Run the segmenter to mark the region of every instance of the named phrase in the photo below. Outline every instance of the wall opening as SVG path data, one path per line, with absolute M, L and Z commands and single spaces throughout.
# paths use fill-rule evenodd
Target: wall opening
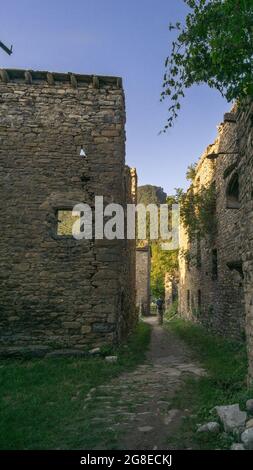
M 73 225 L 76 220 L 80 220 L 78 216 L 73 216 L 72 213 L 72 209 L 58 209 L 56 215 L 57 224 L 56 228 L 56 232 L 57 236 L 67 237 L 71 237 L 73 236 L 73 232 L 72 231 Z
M 195 302 L 194 295 L 192 292 L 191 295 L 190 306 L 193 311 L 195 310 Z
M 201 240 L 199 236 L 197 236 L 197 251 L 196 258 L 197 264 L 197 268 L 201 268 L 202 261 L 201 254 Z
M 187 308 L 190 309 L 190 290 L 187 290 Z
M 227 188 L 226 196 L 227 206 L 225 207 L 232 209 L 236 209 L 240 208 L 240 202 L 239 198 L 240 194 L 239 181 L 239 177 L 238 173 L 234 173 L 229 182 Z
M 201 301 L 202 303 L 201 295 L 201 291 L 199 288 L 198 293 L 198 309 L 200 312 L 201 308 Z
M 83 146 L 81 146 L 80 153 L 79 155 L 84 158 L 88 157 L 87 156 L 85 150 Z
M 212 278 L 213 280 L 217 280 L 218 278 L 218 256 L 217 249 L 213 249 L 212 252 Z

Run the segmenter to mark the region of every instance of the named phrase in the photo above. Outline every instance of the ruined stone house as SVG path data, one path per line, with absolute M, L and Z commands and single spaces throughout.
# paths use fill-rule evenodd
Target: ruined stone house
M 165 310 L 169 310 L 178 298 L 178 281 L 177 274 L 176 274 L 169 272 L 165 273 L 164 282 L 164 287 L 165 297 L 164 301 L 165 305 Z
M 151 249 L 149 243 L 144 246 L 137 247 L 136 252 L 136 307 L 138 312 L 144 315 L 150 315 L 150 300 L 151 302 L 150 293 L 150 283 L 151 261 Z
M 246 107 L 238 109 L 234 107 L 230 113 L 225 114 L 224 121 L 219 127 L 219 134 L 214 144 L 209 146 L 200 159 L 197 166 L 193 184 L 194 191 L 199 191 L 203 186 L 208 187 L 212 184 L 215 191 L 216 207 L 213 216 L 216 226 L 214 233 L 201 238 L 197 237 L 190 241 L 186 230 L 182 224 L 180 231 L 180 257 L 179 310 L 182 316 L 201 322 L 213 331 L 224 335 L 241 339 L 246 335 L 249 359 L 249 377 L 253 379 L 253 103 L 248 103 Z M 189 256 L 182 256 L 186 251 Z
M 74 239 L 66 228 L 65 220 L 69 218 L 74 205 L 78 203 L 88 203 L 93 209 L 95 196 L 104 196 L 104 204 L 113 202 L 123 205 L 135 202 L 136 186 L 136 172 L 125 166 L 125 112 L 124 95 L 121 78 L 19 70 L 0 70 L 0 198 L 1 220 L 0 255 L 0 354 L 10 354 L 24 352 L 44 355 L 60 348 L 66 352 L 83 351 L 88 348 L 118 341 L 129 332 L 136 322 L 135 305 L 135 240 Z

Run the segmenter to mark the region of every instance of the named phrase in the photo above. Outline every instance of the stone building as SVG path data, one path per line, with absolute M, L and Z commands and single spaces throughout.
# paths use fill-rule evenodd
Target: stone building
M 224 121 L 219 127 L 219 134 L 214 144 L 209 146 L 202 156 L 197 166 L 193 184 L 193 190 L 198 192 L 203 187 L 213 186 L 215 192 L 216 206 L 213 216 L 216 227 L 213 234 L 189 240 L 188 234 L 182 224 L 180 231 L 180 258 L 179 311 L 183 316 L 200 321 L 212 330 L 221 334 L 242 339 L 246 333 L 249 357 L 249 376 L 253 378 L 253 197 L 253 126 L 253 106 L 251 102 L 242 108 L 238 109 L 234 107 L 231 112 L 225 114 Z
M 165 275 L 164 281 L 165 299 L 165 310 L 169 310 L 177 299 L 178 297 L 178 281 L 177 276 L 173 275 L 169 272 L 168 271 Z
M 72 217 L 73 206 L 78 203 L 88 203 L 93 209 L 95 196 L 103 196 L 105 204 L 115 202 L 125 207 L 128 202 L 134 202 L 136 190 L 136 172 L 125 166 L 125 112 L 124 95 L 121 78 L 18 70 L 0 70 L 0 181 L 1 232 L 0 245 L 0 353 L 7 354 L 22 352 L 44 354 L 56 349 L 83 351 L 88 348 L 118 341 L 127 334 L 136 322 L 135 305 L 135 241 L 94 238 L 94 222 L 92 239 L 76 240 L 68 230 L 66 220 Z
M 246 333 L 249 363 L 249 384 L 253 385 L 253 103 L 251 102 L 246 109 L 239 112 L 237 117 L 236 134 L 238 149 L 238 158 L 234 172 L 234 181 L 231 174 L 228 183 L 228 191 L 230 195 L 232 194 L 234 202 L 238 202 L 238 209 L 241 213 L 240 234 L 241 232 L 240 246 L 242 269 L 244 292 L 244 306 L 246 321 Z
M 144 315 L 150 315 L 150 300 L 151 302 L 150 293 L 150 282 L 151 260 L 151 250 L 148 244 L 143 247 L 138 247 L 136 251 L 136 306 L 138 311 Z

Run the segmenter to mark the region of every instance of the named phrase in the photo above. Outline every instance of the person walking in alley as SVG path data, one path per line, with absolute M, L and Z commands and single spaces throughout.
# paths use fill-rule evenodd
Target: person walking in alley
M 159 324 L 163 324 L 164 305 L 163 299 L 160 297 L 156 300 L 157 312 L 158 316 L 158 320 Z

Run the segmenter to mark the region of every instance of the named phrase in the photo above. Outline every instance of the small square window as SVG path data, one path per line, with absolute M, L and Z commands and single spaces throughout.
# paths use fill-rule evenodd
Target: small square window
M 72 214 L 72 210 L 66 209 L 62 209 L 57 211 L 57 235 L 65 237 L 66 236 L 73 236 L 73 231 L 72 233 L 73 225 L 79 218 L 78 216 L 73 216 Z

